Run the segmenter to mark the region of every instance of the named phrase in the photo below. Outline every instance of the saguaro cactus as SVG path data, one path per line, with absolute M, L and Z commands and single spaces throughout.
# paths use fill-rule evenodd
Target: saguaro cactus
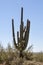
M 24 28 L 23 17 L 23 8 L 21 8 L 21 18 L 20 31 L 20 35 L 19 37 L 19 32 L 17 30 L 17 43 L 16 43 L 14 30 L 14 19 L 12 19 L 12 31 L 14 44 L 16 49 L 18 49 L 20 52 L 20 57 L 22 57 L 22 53 L 24 49 L 25 50 L 27 46 L 29 38 L 30 25 L 30 22 L 27 18 L 27 24 Z

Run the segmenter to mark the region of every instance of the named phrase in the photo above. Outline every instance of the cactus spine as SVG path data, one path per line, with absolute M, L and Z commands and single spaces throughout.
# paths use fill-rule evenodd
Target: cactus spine
M 30 21 L 28 20 L 27 19 L 27 23 L 26 27 L 24 27 L 23 18 L 23 8 L 21 8 L 21 18 L 20 31 L 20 38 L 19 36 L 19 32 L 17 30 L 17 43 L 16 43 L 14 30 L 14 20 L 12 18 L 12 28 L 13 40 L 16 50 L 17 48 L 20 52 L 20 58 L 22 55 L 23 50 L 25 50 L 27 46 L 29 38 L 30 25 Z

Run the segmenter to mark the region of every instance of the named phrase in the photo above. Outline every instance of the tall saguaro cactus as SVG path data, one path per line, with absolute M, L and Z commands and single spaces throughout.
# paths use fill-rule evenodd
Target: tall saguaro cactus
M 16 43 L 14 30 L 14 19 L 12 19 L 12 28 L 13 40 L 16 50 L 17 48 L 20 52 L 20 58 L 22 55 L 23 50 L 25 50 L 27 46 L 29 38 L 30 25 L 30 21 L 28 20 L 27 19 L 27 24 L 24 28 L 23 17 L 23 8 L 21 8 L 21 20 L 20 29 L 20 33 L 17 31 L 17 43 Z M 20 36 L 18 35 L 20 34 Z

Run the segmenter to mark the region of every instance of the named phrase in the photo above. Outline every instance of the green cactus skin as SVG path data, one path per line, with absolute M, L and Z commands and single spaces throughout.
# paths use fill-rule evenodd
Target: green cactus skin
M 21 18 L 20 31 L 20 35 L 19 37 L 19 32 L 17 30 L 17 43 L 16 43 L 14 30 L 14 19 L 12 19 L 12 28 L 13 40 L 16 50 L 17 48 L 20 52 L 20 57 L 22 57 L 22 53 L 24 49 L 25 50 L 27 46 L 29 38 L 30 25 L 30 22 L 27 18 L 27 25 L 28 26 L 24 27 L 23 18 L 23 8 L 21 8 Z

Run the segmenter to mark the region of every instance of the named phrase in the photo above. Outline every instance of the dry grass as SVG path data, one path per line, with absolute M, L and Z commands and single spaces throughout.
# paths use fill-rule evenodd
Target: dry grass
M 25 56 L 22 58 L 19 57 L 19 53 L 17 51 L 13 52 L 8 51 L 10 52 L 2 52 L 1 50 L 0 55 L 0 65 L 43 65 L 43 53 L 42 52 L 38 53 L 32 53 L 28 52 L 30 53 L 26 52 L 22 54 Z

